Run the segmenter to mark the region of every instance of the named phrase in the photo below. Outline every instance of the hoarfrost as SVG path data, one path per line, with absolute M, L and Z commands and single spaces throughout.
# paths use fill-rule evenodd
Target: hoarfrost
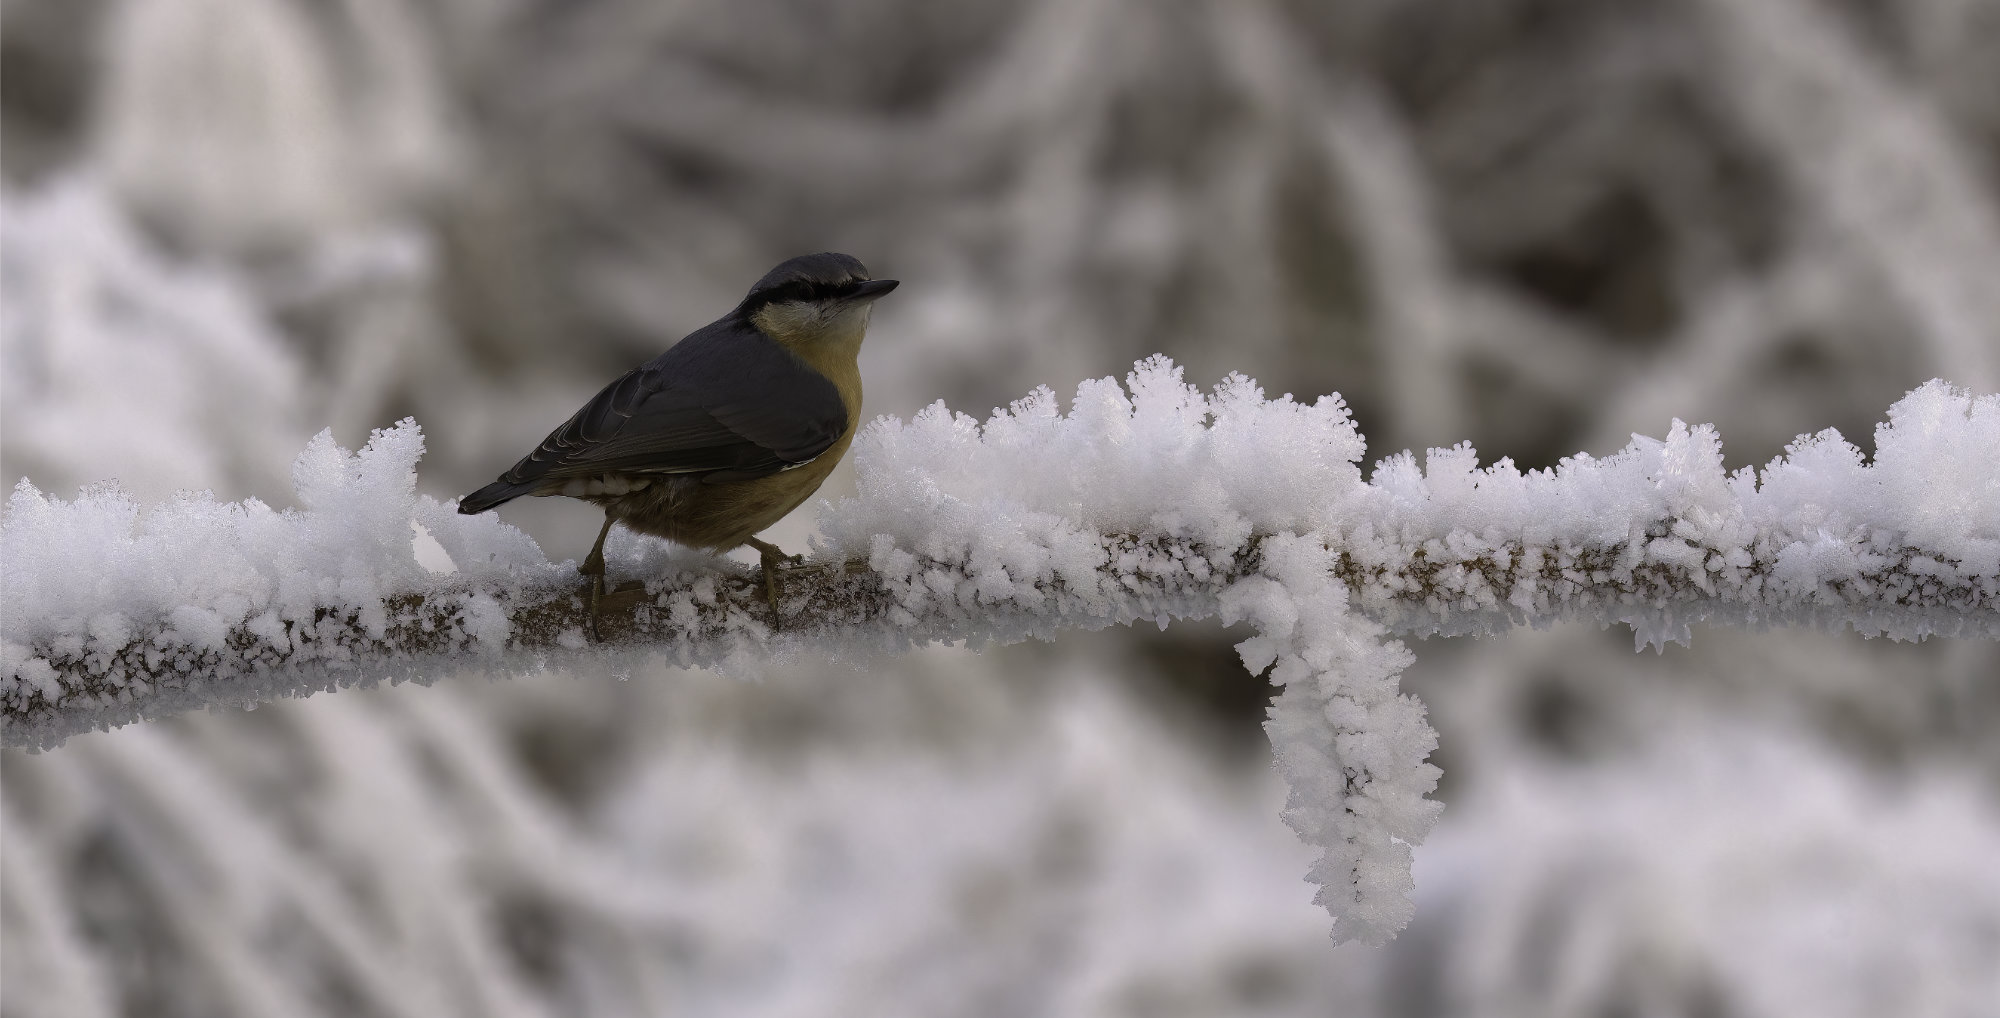
M 1123 391 L 1108 379 L 1083 383 L 1067 415 L 1045 387 L 981 424 L 938 403 L 908 422 L 880 419 L 855 444 L 860 494 L 824 512 L 825 553 L 865 557 L 894 594 L 898 622 L 944 617 L 1041 633 L 1057 626 L 1200 613 L 1198 590 L 1230 621 L 1250 621 L 1259 633 L 1238 646 L 1247 667 L 1283 686 L 1267 727 L 1291 796 L 1286 819 L 1323 856 L 1312 873 L 1341 938 L 1381 943 L 1409 921 L 1409 852 L 1436 821 L 1435 768 L 1423 762 L 1436 743 L 1420 705 L 1395 688 L 1409 653 L 1385 631 L 1475 633 L 1568 617 L 1629 624 L 1640 647 L 1688 640 L 1690 623 L 1711 617 L 1751 624 L 1847 625 L 1869 636 L 2000 636 L 1999 480 L 1987 451 L 2000 441 L 2000 401 L 1929 382 L 1898 403 L 1878 433 L 1875 465 L 1832 431 L 1801 440 L 1763 471 L 1726 472 L 1716 430 L 1674 421 L 1665 440 L 1637 436 L 1616 456 L 1573 456 L 1553 470 L 1519 471 L 1506 459 L 1482 470 L 1470 445 L 1386 457 L 1365 484 L 1357 467 L 1364 443 L 1337 396 L 1303 405 L 1234 375 L 1204 397 L 1161 357 L 1139 363 Z
M 1220 611 L 1225 622 L 1250 621 L 1259 633 L 1239 646 L 1247 666 L 1284 687 L 1267 726 L 1281 771 L 1291 788 L 1286 821 L 1322 855 L 1310 878 L 1323 886 L 1318 899 L 1336 919 L 1335 939 L 1382 943 L 1409 922 L 1410 851 L 1436 820 L 1440 805 L 1425 799 L 1439 773 L 1424 761 L 1436 743 L 1419 704 L 1397 692 L 1396 677 L 1412 658 L 1375 623 L 1351 614 L 1328 539 L 1367 491 L 1358 468 L 1364 443 L 1339 396 L 1301 405 L 1288 395 L 1271 400 L 1249 379 L 1233 374 L 1207 396 L 1184 381 L 1180 368 L 1157 356 L 1139 363 L 1122 388 L 1110 378 L 1083 382 L 1067 415 L 1046 387 L 996 413 L 983 425 L 936 403 L 909 422 L 879 419 L 855 445 L 860 495 L 824 512 L 825 553 L 865 556 L 893 593 L 896 617 L 909 622 L 945 616 L 997 627 L 996 610 L 1020 613 L 1016 625 L 1029 632 L 1053 631 L 1059 620 L 1124 621 Z
M 1762 471 L 1725 471 L 1715 429 L 1674 422 L 1664 440 L 1636 436 L 1620 453 L 1523 473 L 1506 460 L 1481 469 L 1470 445 L 1386 457 L 1364 481 L 1362 438 L 1337 395 L 1304 404 L 1233 375 L 1205 394 L 1158 356 L 1125 378 L 1083 382 L 1067 413 L 1045 387 L 980 422 L 936 404 L 907 421 L 879 418 L 855 442 L 858 496 L 822 506 L 817 562 L 787 579 L 776 619 L 743 569 L 621 536 L 610 548 L 614 576 L 647 578 L 618 592 L 623 630 L 609 652 L 584 638 L 575 578 L 515 529 L 414 493 L 422 434 L 407 420 L 351 455 L 322 433 L 296 461 L 297 511 L 188 494 L 147 509 L 108 485 L 63 502 L 22 483 L 7 509 L 0 702 L 8 743 L 49 746 L 71 733 L 208 703 L 239 703 L 385 677 L 428 677 L 478 653 L 516 671 L 568 656 L 639 653 L 745 671 L 768 658 L 1052 636 L 1061 629 L 1217 615 L 1255 630 L 1238 648 L 1247 667 L 1282 687 L 1266 727 L 1290 794 L 1285 819 L 1321 855 L 1311 873 L 1340 940 L 1386 941 L 1410 919 L 1410 851 L 1436 823 L 1434 737 L 1419 704 L 1396 688 L 1411 653 L 1389 634 L 1470 633 L 1572 618 L 1630 624 L 1642 646 L 1686 639 L 1695 620 L 1851 627 L 1867 635 L 2000 637 L 2000 482 L 1988 451 L 2000 445 L 2000 400 L 1929 383 L 1899 401 L 1878 431 L 1874 463 L 1831 431 L 1800 439 Z
M 407 419 L 351 454 L 322 431 L 296 460 L 292 478 L 302 509 L 280 511 L 256 499 L 224 504 L 208 492 L 181 492 L 165 503 L 143 507 L 112 483 L 86 486 L 73 501 L 51 497 L 24 480 L 13 490 L 0 536 L 7 571 L 0 592 L 0 634 L 5 634 L 0 699 L 7 706 L 7 742 L 48 742 L 68 733 L 213 702 L 243 702 L 330 686 L 373 654 L 393 652 L 402 640 L 392 629 L 421 628 L 437 650 L 495 650 L 505 644 L 509 627 L 493 624 L 497 605 L 546 588 L 563 575 L 525 535 L 491 517 L 464 517 L 413 489 L 423 436 Z M 68 678 L 95 677 L 112 693 L 60 688 L 58 670 Z M 456 567 L 447 575 L 427 567 L 419 536 Z M 59 708 L 66 720 L 35 709 Z

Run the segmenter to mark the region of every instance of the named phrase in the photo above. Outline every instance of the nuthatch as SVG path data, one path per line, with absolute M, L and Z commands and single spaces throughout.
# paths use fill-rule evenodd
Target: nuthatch
M 609 384 L 498 480 L 464 497 L 458 511 L 475 515 L 523 495 L 566 495 L 603 507 L 606 521 L 580 571 L 591 577 L 592 628 L 604 586 L 603 544 L 613 522 L 688 546 L 723 551 L 748 543 L 759 551 L 768 597 L 776 617 L 775 567 L 784 553 L 753 535 L 781 519 L 816 491 L 848 448 L 858 425 L 862 390 L 857 360 L 872 302 L 897 287 L 897 280 L 872 280 L 857 258 L 826 252 L 786 260 L 759 280 L 734 310 Z

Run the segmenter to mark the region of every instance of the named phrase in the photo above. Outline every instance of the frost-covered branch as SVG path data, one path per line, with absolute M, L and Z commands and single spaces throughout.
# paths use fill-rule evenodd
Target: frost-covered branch
M 300 511 L 191 495 L 144 509 L 109 486 L 57 501 L 23 483 L 8 508 L 0 718 L 7 744 L 52 747 L 71 734 L 207 705 L 244 703 L 385 679 L 428 679 L 465 667 L 518 672 L 585 658 L 643 654 L 740 669 L 771 657 L 890 651 L 935 641 L 1007 641 L 1117 623 L 1215 616 L 1255 628 L 1239 648 L 1248 667 L 1283 686 L 1267 729 L 1292 794 L 1287 821 L 1324 854 L 1313 874 L 1341 937 L 1381 942 L 1408 922 L 1409 850 L 1435 822 L 1433 738 L 1420 705 L 1396 689 L 1410 653 L 1388 634 L 1479 633 L 1568 619 L 1630 624 L 1643 644 L 1685 639 L 1692 621 L 1852 628 L 1866 635 L 2000 637 L 2000 397 L 1972 397 L 1932 382 L 1899 401 L 1877 432 L 1873 462 L 1831 432 L 1801 439 L 1762 471 L 1726 472 L 1714 430 L 1675 423 L 1664 441 L 1638 437 L 1620 454 L 1524 473 L 1505 461 L 1480 470 L 1470 446 L 1388 457 L 1362 478 L 1363 441 L 1338 396 L 1303 405 L 1234 375 L 1205 395 L 1156 357 L 1126 379 L 1084 382 L 1067 414 L 1044 388 L 980 423 L 936 405 L 908 421 L 878 419 L 855 444 L 859 495 L 823 508 L 815 563 L 784 574 L 778 621 L 750 570 L 646 542 L 616 543 L 602 647 L 587 640 L 579 577 L 493 516 L 464 517 L 413 490 L 422 434 L 408 421 L 351 455 L 320 435 L 294 467 Z

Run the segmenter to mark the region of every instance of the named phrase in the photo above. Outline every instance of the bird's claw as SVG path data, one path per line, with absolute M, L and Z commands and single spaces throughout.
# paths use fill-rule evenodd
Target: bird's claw
M 787 557 L 769 552 L 760 552 L 760 559 L 767 603 L 771 609 L 774 629 L 779 628 L 782 624 L 777 587 L 777 570 Z
M 578 567 L 579 573 L 591 578 L 588 600 L 589 611 L 588 620 L 588 630 L 592 640 L 601 642 L 600 625 L 600 607 L 605 591 L 606 564 L 602 555 L 601 542 Z
M 589 613 L 588 626 L 591 639 L 595 642 L 603 642 L 599 624 L 601 602 L 605 592 L 605 578 L 602 571 L 592 576 L 589 600 Z

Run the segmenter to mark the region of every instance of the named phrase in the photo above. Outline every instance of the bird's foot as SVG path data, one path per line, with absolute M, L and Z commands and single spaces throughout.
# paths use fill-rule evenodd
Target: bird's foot
M 601 642 L 602 638 L 599 624 L 601 603 L 605 593 L 605 578 L 601 573 L 592 577 L 589 599 L 589 632 L 593 642 Z
M 580 573 L 591 578 L 588 600 L 589 611 L 588 620 L 588 630 L 592 640 L 601 642 L 601 635 L 599 623 L 601 602 L 605 592 L 607 571 L 600 544 L 590 554 L 578 568 Z
M 747 543 L 759 552 L 767 602 L 771 610 L 774 630 L 781 627 L 782 618 L 779 606 L 777 575 L 781 569 L 802 565 L 804 560 L 802 555 L 787 555 L 774 544 L 751 538 Z

